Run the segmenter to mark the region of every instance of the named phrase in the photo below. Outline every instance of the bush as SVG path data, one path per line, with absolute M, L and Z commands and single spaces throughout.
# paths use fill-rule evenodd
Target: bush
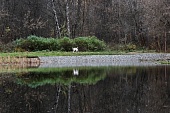
M 32 35 L 33 36 L 29 36 L 25 39 L 19 39 L 14 42 L 16 46 L 15 49 L 15 51 L 40 51 L 44 50 L 57 51 L 57 50 L 64 51 L 72 51 L 73 46 L 74 47 L 78 47 L 79 49 L 79 51 L 101 51 L 105 49 L 106 47 L 106 46 L 105 42 L 100 40 L 95 37 L 80 37 L 73 39 L 69 39 L 71 38 L 65 37 L 60 39 L 48 38 L 39 37 Z
M 88 51 L 88 38 L 86 37 L 77 37 L 79 38 L 75 38 L 74 41 L 74 47 L 78 47 L 79 49 L 79 51 Z
M 88 40 L 88 49 L 91 51 L 101 51 L 106 49 L 106 43 L 105 42 L 100 40 L 93 36 L 94 37 L 89 37 Z
M 19 39 L 15 41 L 16 45 L 16 48 L 20 48 L 25 50 L 28 51 L 34 51 L 49 50 L 58 50 L 58 41 L 56 39 L 52 38 L 46 38 L 34 36 L 29 36 L 25 39 Z
M 65 38 L 58 39 L 59 45 L 60 50 L 63 51 L 72 51 L 72 48 L 74 44 L 73 40 L 67 37 L 63 37 Z
M 94 37 L 79 37 L 74 39 L 74 45 L 75 47 L 79 47 L 79 50 L 82 51 L 100 51 L 105 50 L 106 46 L 105 42 L 100 40 L 93 36 Z

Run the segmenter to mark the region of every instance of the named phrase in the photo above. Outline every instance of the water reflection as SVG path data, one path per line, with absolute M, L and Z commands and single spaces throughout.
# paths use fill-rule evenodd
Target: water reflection
M 79 70 L 77 69 L 73 69 L 73 75 L 79 75 Z
M 0 112 L 3 113 L 69 113 L 147 113 L 168 113 L 170 110 L 170 70 L 170 66 L 157 66 L 153 67 L 93 67 L 59 68 L 53 68 L 27 69 L 26 71 L 9 73 L 4 73 L 4 72 L 0 74 Z M 78 71 L 75 74 L 74 71 Z

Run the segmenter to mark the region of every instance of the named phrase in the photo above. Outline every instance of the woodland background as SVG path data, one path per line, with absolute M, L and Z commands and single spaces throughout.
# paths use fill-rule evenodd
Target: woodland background
M 83 36 L 95 36 L 99 39 L 103 40 L 111 45 L 118 44 L 122 44 L 133 43 L 139 46 L 160 51 L 162 50 L 166 52 L 169 47 L 170 49 L 170 1 L 168 0 L 0 0 L 0 39 L 2 43 L 7 43 L 20 38 L 25 38 L 28 36 L 33 35 L 45 37 L 51 37 L 60 38 L 66 36 L 72 38 Z

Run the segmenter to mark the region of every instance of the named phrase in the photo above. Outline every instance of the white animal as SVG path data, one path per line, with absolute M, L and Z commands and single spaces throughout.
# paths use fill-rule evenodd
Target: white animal
M 72 48 L 73 52 L 78 52 L 78 47 L 74 48 Z

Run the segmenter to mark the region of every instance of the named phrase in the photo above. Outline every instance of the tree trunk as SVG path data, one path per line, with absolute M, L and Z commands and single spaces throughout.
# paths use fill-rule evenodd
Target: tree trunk
M 164 41 L 164 51 L 166 54 L 167 49 L 166 51 L 167 47 L 167 38 L 166 33 L 165 31 L 165 35 L 164 38 L 165 36 Z
M 55 109 L 55 113 L 57 113 L 57 110 L 59 101 L 61 89 L 61 88 L 60 84 L 57 88 L 56 96 L 56 100 L 54 108 Z
M 69 85 L 68 88 L 68 113 L 71 113 L 71 85 Z
M 66 13 L 67 23 L 67 27 L 68 37 L 72 36 L 71 35 L 70 28 L 70 21 L 69 8 L 69 0 L 66 0 Z
M 61 35 L 59 23 L 56 9 L 55 8 L 55 1 L 54 0 L 50 0 L 52 1 L 52 9 L 54 13 L 55 25 L 55 32 L 58 34 L 55 36 L 60 37 L 61 37 Z

